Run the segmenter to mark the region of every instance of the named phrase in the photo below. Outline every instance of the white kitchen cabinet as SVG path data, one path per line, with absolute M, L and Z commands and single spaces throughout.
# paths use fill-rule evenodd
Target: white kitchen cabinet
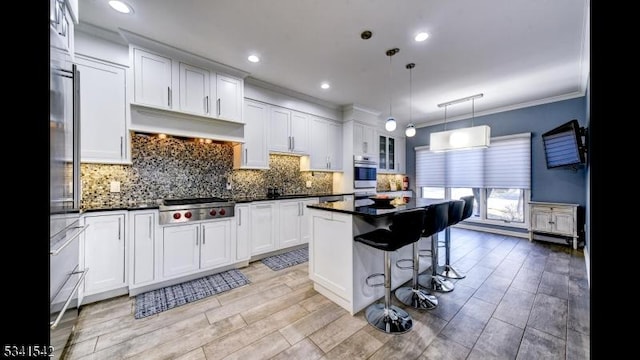
M 577 250 L 578 236 L 578 204 L 557 203 L 547 202 L 529 202 L 530 208 L 530 217 L 529 240 L 532 241 L 536 234 L 550 235 L 571 238 L 573 241 L 573 248 Z
M 233 243 L 232 219 L 222 219 L 213 221 L 208 221 L 200 223 L 166 226 L 163 229 L 163 277 L 169 278 L 181 275 L 185 275 L 202 270 L 209 269 L 231 263 L 234 255 L 232 247 Z
M 180 62 L 179 67 L 179 85 L 180 111 L 206 116 L 211 115 L 210 92 L 210 73 L 208 70 L 193 66 Z
M 74 61 L 75 53 L 74 39 L 75 27 L 74 23 L 77 23 L 77 2 L 73 1 L 57 0 L 50 0 L 50 29 L 57 34 L 57 41 L 51 43 L 51 45 L 69 54 L 72 61 Z
M 301 243 L 308 243 L 312 235 L 312 229 L 311 214 L 308 210 L 307 205 L 315 204 L 319 204 L 319 198 L 312 198 L 306 199 L 301 201 L 301 208 L 300 229 L 300 233 Z
M 402 137 L 396 137 L 395 150 L 396 165 L 397 169 L 396 172 L 400 174 L 406 174 L 406 138 Z
M 367 125 L 356 123 L 354 122 L 353 126 L 354 136 L 354 155 L 367 155 L 375 153 L 375 129 L 372 127 Z
M 155 280 L 155 236 L 158 214 L 157 210 L 150 211 L 136 210 L 128 213 L 130 237 L 129 262 L 130 275 L 129 278 L 129 287 L 139 286 L 151 283 Z
M 110 212 L 84 216 L 85 225 L 88 225 L 85 231 L 83 260 L 85 268 L 89 268 L 84 283 L 84 295 L 87 296 L 127 286 L 126 269 L 126 239 L 125 224 L 126 212 Z
M 238 122 L 243 122 L 243 116 L 242 112 L 244 92 L 243 91 L 243 80 L 219 73 L 216 73 L 216 87 L 215 91 L 216 95 L 216 107 L 215 105 L 216 112 L 213 117 L 220 119 Z
M 148 105 L 160 108 L 169 109 L 173 109 L 172 78 L 172 59 L 140 49 L 134 47 L 133 51 L 134 61 L 134 100 L 136 104 Z
M 251 255 L 256 255 L 275 250 L 277 250 L 277 237 L 278 217 L 277 205 L 275 201 L 268 201 L 264 202 L 259 202 L 250 204 L 251 211 L 250 215 L 251 231 Z
M 342 171 L 342 125 L 316 117 L 312 117 L 310 123 L 310 133 L 314 135 L 310 137 L 310 154 L 309 167 L 302 170 L 333 171 Z
M 378 173 L 397 173 L 396 150 L 396 138 L 379 133 L 378 136 L 378 140 L 377 144 L 378 148 Z
M 78 55 L 76 61 L 80 76 L 81 162 L 122 164 L 129 162 L 129 135 L 127 129 L 126 106 L 126 73 L 125 68 Z
M 269 139 L 269 150 L 276 152 L 300 154 L 309 154 L 309 115 L 302 113 L 275 106 L 271 106 L 270 116 Z
M 232 262 L 232 255 L 231 220 L 219 220 L 211 222 L 206 222 L 201 225 L 200 262 L 200 269 L 207 269 L 228 264 Z
M 250 204 L 240 204 L 235 206 L 236 237 L 236 255 L 235 260 L 238 261 L 249 260 L 251 253 L 251 239 Z
M 301 244 L 301 229 L 302 207 L 302 202 L 298 200 L 283 200 L 278 201 L 279 217 L 279 249 Z
M 163 226 L 163 268 L 162 277 L 169 278 L 179 275 L 185 275 L 194 272 L 199 269 L 199 260 L 200 224 L 184 224 L 186 225 Z
M 245 143 L 234 145 L 234 169 L 269 169 L 269 158 L 267 146 L 267 137 L 269 113 L 269 106 L 263 103 L 247 99 L 244 100 L 244 135 Z

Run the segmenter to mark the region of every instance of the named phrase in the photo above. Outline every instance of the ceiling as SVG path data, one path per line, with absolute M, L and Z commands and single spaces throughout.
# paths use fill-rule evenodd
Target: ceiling
M 79 0 L 80 21 L 113 31 L 124 29 L 248 72 L 250 77 L 319 99 L 333 107 L 352 104 L 380 113 L 381 121 L 392 113 L 402 127 L 411 120 L 419 126 L 443 121 L 444 111 L 437 104 L 481 93 L 483 97 L 474 101 L 475 116 L 584 95 L 589 71 L 589 0 L 451 0 L 447 1 L 425 0 L 339 0 L 329 1 L 307 0 L 182 0 L 125 0 L 135 9 L 132 15 L 119 14 L 108 7 L 107 0 Z M 447 107 L 447 121 L 471 116 L 471 101 Z M 426 41 L 416 42 L 412 38 L 421 30 L 431 35 Z M 251 63 L 246 58 L 254 52 L 261 57 L 260 63 Z M 374 34 L 368 41 L 359 36 L 366 29 Z M 399 48 L 400 52 L 390 58 L 385 52 L 392 48 Z M 330 89 L 322 90 L 319 85 L 325 81 L 330 83 Z M 405 64 L 416 63 L 410 74 Z

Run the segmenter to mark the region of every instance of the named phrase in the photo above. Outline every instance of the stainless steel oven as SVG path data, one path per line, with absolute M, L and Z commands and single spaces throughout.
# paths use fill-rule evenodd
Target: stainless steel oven
M 354 188 L 358 189 L 363 188 L 376 188 L 377 182 L 377 162 L 375 161 L 373 156 L 362 156 L 358 155 L 354 157 Z

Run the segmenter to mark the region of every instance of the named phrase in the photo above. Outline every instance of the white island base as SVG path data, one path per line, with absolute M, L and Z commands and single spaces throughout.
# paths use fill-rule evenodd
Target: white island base
M 376 249 L 355 241 L 354 236 L 374 230 L 381 227 L 388 227 L 389 217 L 372 218 L 331 211 L 309 208 L 312 233 L 309 243 L 309 277 L 314 283 L 314 289 L 348 311 L 353 315 L 384 296 L 384 286 L 370 287 L 365 282 L 365 278 L 374 273 L 384 273 L 383 251 Z M 412 259 L 412 246 L 408 245 L 390 254 L 392 267 L 391 271 L 392 279 L 391 284 L 392 290 L 400 286 L 412 278 L 413 271 L 409 269 L 401 269 L 396 266 L 396 260 L 401 259 Z M 425 270 L 431 265 L 430 257 L 421 257 L 419 273 Z M 419 242 L 419 249 L 430 249 L 430 238 L 422 238 Z M 382 283 L 382 277 L 376 283 Z M 392 302 L 398 302 L 393 296 Z M 406 262 L 401 265 L 407 265 L 411 262 Z

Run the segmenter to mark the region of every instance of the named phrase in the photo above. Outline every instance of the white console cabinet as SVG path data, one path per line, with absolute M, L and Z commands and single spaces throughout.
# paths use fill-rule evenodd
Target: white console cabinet
M 541 235 L 542 240 L 550 240 L 548 235 L 572 238 L 573 242 L 573 248 L 577 250 L 578 238 L 578 204 L 557 203 L 547 202 L 529 202 L 530 208 L 530 217 L 529 240 L 532 241 L 536 235 Z

